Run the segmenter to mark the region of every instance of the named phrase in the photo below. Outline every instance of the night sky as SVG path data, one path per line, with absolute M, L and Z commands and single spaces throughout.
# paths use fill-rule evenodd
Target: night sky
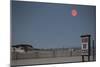
M 30 2 L 16 1 L 12 1 L 11 18 L 12 22 L 11 23 L 11 29 L 12 35 L 11 33 L 12 39 L 12 45 L 23 44 L 29 44 L 36 48 L 62 48 L 62 47 L 66 48 L 77 47 L 81 47 L 80 38 L 81 35 L 84 34 L 91 34 L 92 37 L 91 38 L 95 40 L 96 28 L 95 29 L 96 23 L 96 7 L 94 6 L 88 6 L 76 5 L 75 7 L 78 12 L 78 14 L 77 16 L 73 16 L 72 17 L 71 12 L 73 8 L 73 5 L 69 4 L 56 4 L 34 2 Z

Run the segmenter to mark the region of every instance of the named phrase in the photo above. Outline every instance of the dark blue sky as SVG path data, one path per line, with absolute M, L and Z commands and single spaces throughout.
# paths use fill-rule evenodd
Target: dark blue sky
M 63 4 L 55 4 L 45 3 L 31 2 L 27 2 L 13 1 L 12 4 L 12 24 L 11 22 L 12 28 L 12 43 L 13 45 L 20 44 L 30 44 L 34 46 L 32 47 L 41 48 L 59 48 L 63 47 L 67 48 L 68 47 L 80 47 L 80 35 L 85 34 L 91 34 L 93 39 L 95 39 L 95 34 L 96 34 L 95 30 L 96 22 L 96 10 L 95 12 L 96 7 L 94 6 L 85 6 L 77 5 L 76 8 L 78 12 L 78 15 L 74 17 L 71 15 L 71 11 L 73 7 L 73 5 Z

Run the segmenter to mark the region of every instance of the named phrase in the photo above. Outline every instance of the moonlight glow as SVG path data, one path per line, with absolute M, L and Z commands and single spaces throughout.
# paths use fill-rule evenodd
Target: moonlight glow
M 78 14 L 76 9 L 73 9 L 71 13 L 73 17 L 74 16 L 77 16 Z

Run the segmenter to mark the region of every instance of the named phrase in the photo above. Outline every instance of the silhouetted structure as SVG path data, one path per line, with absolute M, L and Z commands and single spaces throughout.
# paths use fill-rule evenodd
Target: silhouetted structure
M 34 48 L 30 45 L 26 44 L 21 44 L 17 45 L 13 45 L 12 48 L 14 51 L 19 52 L 26 52 L 32 50 Z

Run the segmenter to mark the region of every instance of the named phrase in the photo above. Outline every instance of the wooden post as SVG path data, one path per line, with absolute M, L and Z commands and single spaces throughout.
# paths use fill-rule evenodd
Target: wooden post
M 82 55 L 82 62 L 84 62 L 84 55 Z
M 94 45 L 94 39 L 93 42 L 92 48 L 93 54 L 93 62 L 95 60 L 94 51 L 95 46 Z
M 90 61 L 91 49 L 91 42 L 90 37 L 89 35 L 88 46 L 88 61 Z
M 90 56 L 88 54 L 88 61 L 90 61 Z
M 56 57 L 55 53 L 55 49 L 51 50 L 53 51 L 53 57 Z

